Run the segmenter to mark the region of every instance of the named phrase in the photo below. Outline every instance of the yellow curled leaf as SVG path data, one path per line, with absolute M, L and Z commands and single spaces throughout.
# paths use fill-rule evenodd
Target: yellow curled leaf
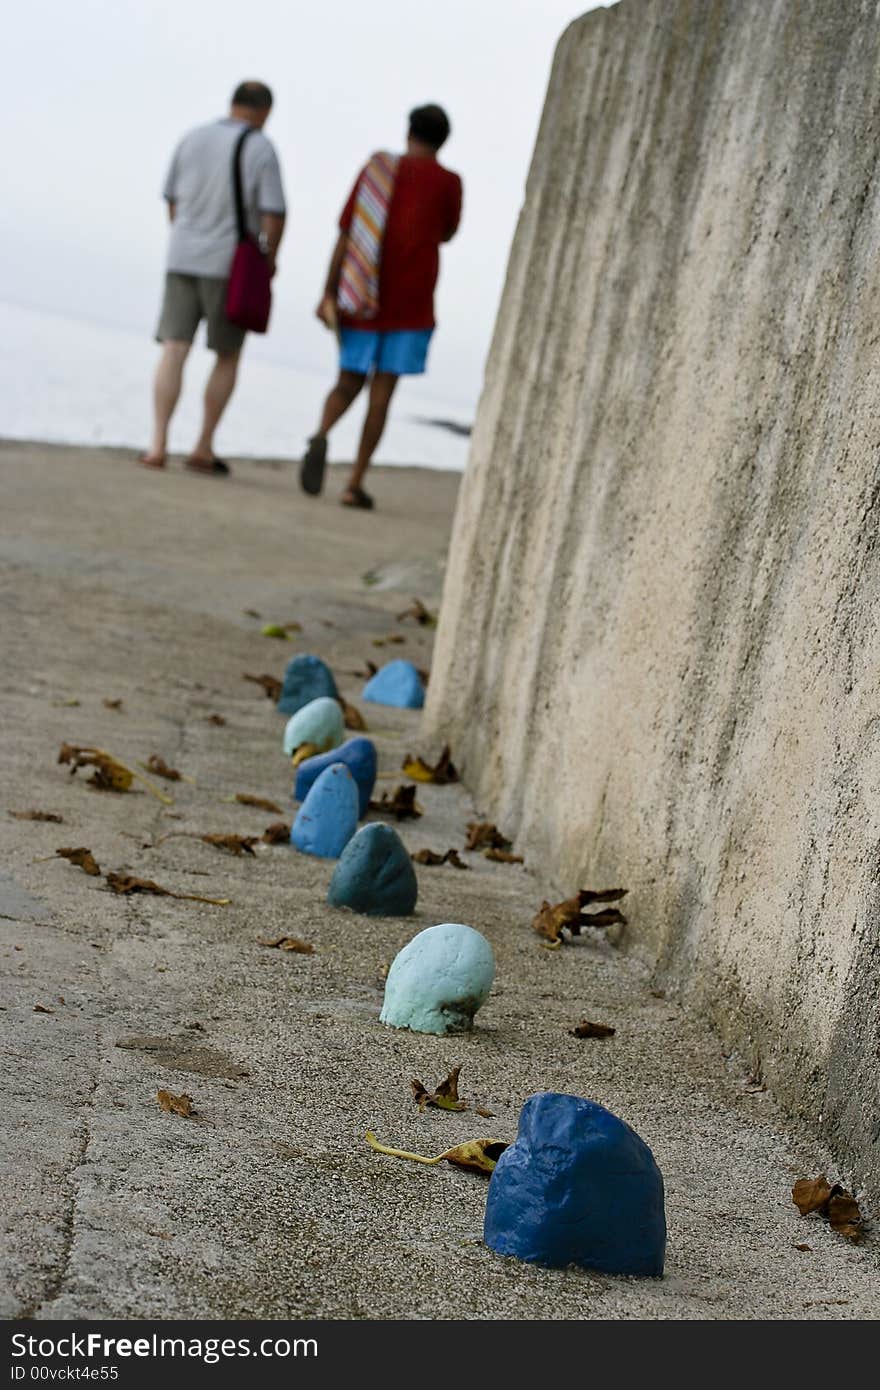
M 292 764 L 295 769 L 301 763 L 322 751 L 318 746 L 311 743 L 305 743 L 298 746 L 294 751 L 291 758 Z
M 435 781 L 434 769 L 427 765 L 421 757 L 411 758 L 404 760 L 401 771 L 408 777 L 416 781 L 424 783 L 431 783 Z

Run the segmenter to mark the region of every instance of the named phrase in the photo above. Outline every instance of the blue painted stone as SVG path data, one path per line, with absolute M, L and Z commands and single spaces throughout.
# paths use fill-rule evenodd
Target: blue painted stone
M 278 710 L 284 714 L 291 715 L 316 698 L 325 697 L 337 699 L 339 694 L 333 674 L 325 662 L 317 656 L 306 654 L 298 654 L 289 661 L 285 669 L 281 693 L 277 705 Z
M 341 707 L 337 701 L 328 697 L 319 697 L 298 710 L 287 722 L 283 739 L 283 748 L 286 755 L 291 757 L 298 747 L 306 743 L 312 744 L 321 752 L 337 747 L 344 739 L 344 717 Z
M 381 668 L 365 685 L 362 695 L 363 700 L 403 708 L 421 709 L 424 704 L 424 688 L 418 672 L 412 663 L 402 658 L 390 662 Z
M 325 768 L 335 762 L 342 762 L 349 768 L 357 785 L 359 796 L 359 812 L 361 819 L 366 813 L 375 784 L 377 771 L 377 756 L 374 744 L 367 738 L 360 736 L 348 740 L 339 747 L 325 754 L 316 755 L 302 762 L 297 768 L 293 798 L 302 802 L 316 779 Z
M 553 1267 L 575 1265 L 609 1274 L 660 1277 L 663 1272 L 666 1237 L 663 1178 L 650 1149 L 629 1126 L 597 1102 L 566 1094 L 546 1092 L 530 1096 L 521 1110 L 517 1139 L 501 1156 L 490 1179 L 484 1223 L 484 1243 L 501 1254 Z
M 328 890 L 328 901 L 331 905 L 348 907 L 358 912 L 370 915 L 403 916 L 413 912 L 418 896 L 417 879 L 410 856 L 396 830 L 385 824 L 374 823 L 361 828 L 348 843 L 334 871 Z
M 301 807 L 291 828 L 290 842 L 303 852 L 325 858 L 337 858 L 356 831 L 358 822 L 358 797 L 357 788 L 349 770 L 344 764 L 338 763 L 326 768 L 313 785 Z
M 488 996 L 494 976 L 495 963 L 491 945 L 480 933 L 466 925 L 447 923 L 427 928 L 414 937 L 395 957 L 387 975 L 381 1021 L 392 1026 L 420 1032 L 441 1034 L 465 1032 L 472 1028 L 474 1014 Z

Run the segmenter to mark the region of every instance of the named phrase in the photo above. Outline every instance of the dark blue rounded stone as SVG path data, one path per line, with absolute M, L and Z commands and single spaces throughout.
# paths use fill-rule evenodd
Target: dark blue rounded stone
M 649 1148 L 627 1124 L 598 1103 L 567 1094 L 548 1092 L 532 1095 L 523 1105 L 516 1141 L 501 1156 L 490 1180 L 484 1224 L 484 1242 L 498 1253 L 557 1268 L 573 1264 L 608 1274 L 660 1277 L 663 1272 L 666 1237 L 663 1178 Z
M 371 740 L 359 736 L 348 740 L 343 745 L 324 754 L 316 755 L 302 762 L 297 769 L 293 795 L 295 800 L 304 800 L 316 779 L 326 768 L 334 763 L 344 763 L 349 769 L 357 785 L 359 800 L 359 818 L 366 814 L 375 784 L 377 772 L 377 756 L 375 747 Z
M 409 915 L 415 908 L 418 892 L 416 875 L 409 855 L 397 831 L 385 824 L 374 823 L 361 828 L 349 842 L 335 868 L 328 891 L 328 902 L 335 906 L 345 906 L 363 914 L 395 916 Z
M 367 682 L 362 693 L 362 698 L 368 701 L 401 708 L 421 709 L 424 704 L 424 687 L 417 670 L 412 663 L 404 659 L 397 659 L 386 664 Z
M 333 674 L 324 661 L 316 656 L 308 654 L 298 654 L 289 661 L 284 672 L 281 695 L 277 704 L 277 710 L 289 716 L 316 698 L 327 697 L 338 700 L 339 694 Z

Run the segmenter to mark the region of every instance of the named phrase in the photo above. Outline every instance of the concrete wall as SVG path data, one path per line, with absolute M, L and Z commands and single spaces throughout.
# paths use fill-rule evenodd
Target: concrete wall
M 522 846 L 562 895 L 582 886 L 630 885 L 631 946 L 651 954 L 659 977 L 709 1014 L 791 1107 L 822 1128 L 848 1171 L 878 1187 L 880 780 L 878 529 L 880 489 L 880 11 L 871 0 L 625 0 L 574 22 L 560 40 L 512 254 L 455 527 L 426 719 L 428 732 L 447 735 L 482 806 Z

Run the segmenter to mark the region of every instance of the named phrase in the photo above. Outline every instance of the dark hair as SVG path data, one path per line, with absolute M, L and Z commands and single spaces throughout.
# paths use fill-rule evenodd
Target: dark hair
M 438 104 L 429 104 L 412 110 L 409 115 L 409 135 L 430 146 L 435 150 L 439 150 L 450 134 L 451 128 L 447 114 Z
M 262 82 L 250 80 L 239 83 L 232 96 L 232 105 L 248 108 L 260 111 L 269 110 L 273 103 L 273 96 L 270 88 Z

